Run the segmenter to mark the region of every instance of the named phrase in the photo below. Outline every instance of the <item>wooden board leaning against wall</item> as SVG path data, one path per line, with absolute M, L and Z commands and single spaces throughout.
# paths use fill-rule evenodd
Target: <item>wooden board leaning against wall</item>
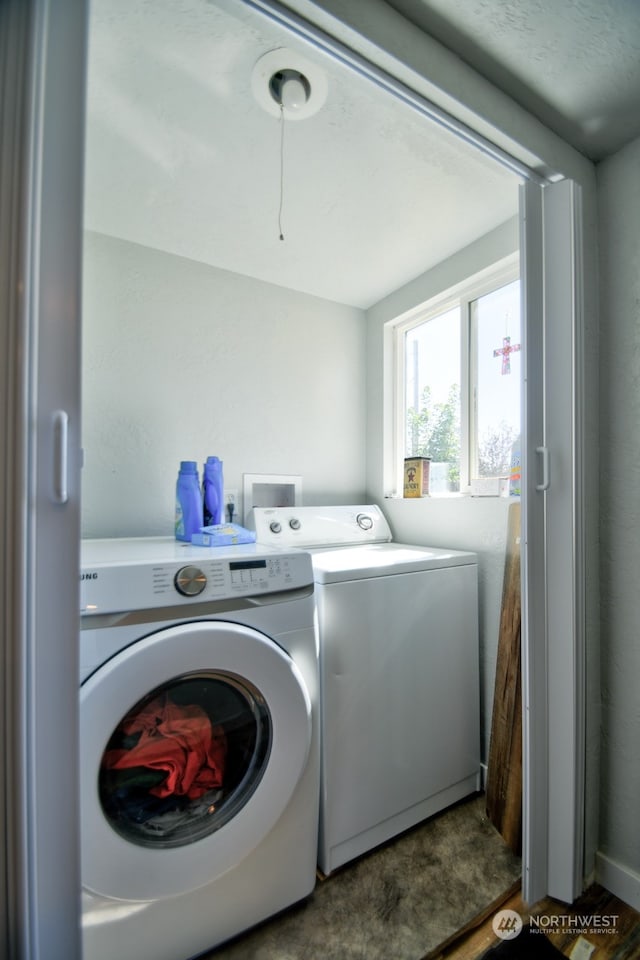
M 521 509 L 519 501 L 509 504 L 508 529 L 495 681 L 491 732 L 487 776 L 486 805 L 488 817 L 513 851 L 520 855 L 522 846 L 522 709 L 521 686 L 521 605 L 520 560 Z

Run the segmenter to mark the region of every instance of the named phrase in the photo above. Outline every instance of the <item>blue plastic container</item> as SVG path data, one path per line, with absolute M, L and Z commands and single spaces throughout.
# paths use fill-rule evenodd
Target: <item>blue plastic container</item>
M 203 507 L 196 461 L 181 461 L 176 488 L 175 536 L 177 540 L 191 542 L 192 535 L 200 531 L 203 524 Z
M 223 499 L 224 495 L 223 482 L 223 462 L 216 456 L 209 456 L 203 468 L 203 498 L 204 526 L 220 525 L 223 521 L 224 508 Z

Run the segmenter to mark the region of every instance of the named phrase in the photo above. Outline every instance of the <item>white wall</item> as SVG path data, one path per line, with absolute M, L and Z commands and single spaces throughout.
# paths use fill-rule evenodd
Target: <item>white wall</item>
M 600 344 L 601 434 L 601 466 L 600 477 L 602 729 L 600 842 L 599 873 L 608 887 L 640 909 L 640 832 L 638 828 L 640 797 L 640 593 L 638 589 L 640 562 L 640 263 L 640 138 L 598 166 L 600 232 L 601 328 Z
M 204 460 L 209 453 L 223 458 L 226 486 L 242 489 L 242 473 L 302 474 L 304 503 L 363 502 L 365 487 L 365 317 L 360 311 L 99 234 L 85 234 L 83 326 L 83 443 L 85 463 L 82 474 L 83 536 L 161 535 L 173 533 L 176 476 L 180 459 Z
M 471 550 L 479 555 L 479 618 L 480 640 L 482 757 L 486 762 L 488 755 L 506 544 L 508 498 L 434 497 L 412 501 L 384 496 L 391 490 L 388 468 L 392 375 L 389 352 L 385 356 L 385 325 L 415 307 L 518 251 L 518 219 L 514 218 L 383 300 L 368 311 L 368 407 L 370 412 L 367 451 L 367 474 L 370 499 L 381 504 L 389 520 L 395 539 L 402 542 Z M 383 439 L 382 425 L 385 421 L 387 437 Z

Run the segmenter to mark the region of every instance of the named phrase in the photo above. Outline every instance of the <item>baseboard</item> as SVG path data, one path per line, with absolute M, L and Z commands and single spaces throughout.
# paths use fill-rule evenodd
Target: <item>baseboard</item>
M 635 909 L 640 911 L 640 874 L 599 851 L 596 854 L 596 876 L 598 883 L 619 898 Z

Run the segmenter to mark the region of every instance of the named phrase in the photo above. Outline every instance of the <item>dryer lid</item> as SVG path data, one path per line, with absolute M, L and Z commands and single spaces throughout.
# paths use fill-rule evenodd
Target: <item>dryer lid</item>
M 392 542 L 367 544 L 326 550 L 322 549 L 312 551 L 314 574 L 317 583 L 333 583 L 447 568 L 476 563 L 478 558 L 473 553 L 453 550 L 416 546 Z

